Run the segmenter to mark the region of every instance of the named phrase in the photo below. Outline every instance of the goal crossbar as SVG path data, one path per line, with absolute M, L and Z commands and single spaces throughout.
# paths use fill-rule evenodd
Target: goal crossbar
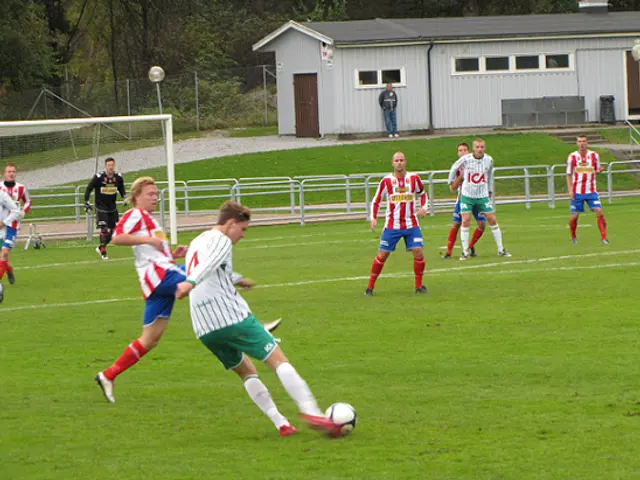
M 16 135 L 16 129 L 26 129 L 32 133 L 34 128 L 50 127 L 54 130 L 63 130 L 67 127 L 96 124 L 123 123 L 142 121 L 157 121 L 161 122 L 165 125 L 164 132 L 165 136 L 164 140 L 167 165 L 167 176 L 169 192 L 170 241 L 173 245 L 177 244 L 177 224 L 174 159 L 172 115 L 168 114 L 159 114 L 157 115 L 146 115 L 76 118 L 41 120 L 11 121 L 4 121 L 0 122 L 0 136 L 8 130 L 12 131 L 11 135 Z

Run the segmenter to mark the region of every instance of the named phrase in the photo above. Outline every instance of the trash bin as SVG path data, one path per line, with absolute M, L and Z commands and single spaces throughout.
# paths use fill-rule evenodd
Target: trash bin
M 604 96 L 600 96 L 600 123 L 612 124 L 616 123 L 614 103 L 615 99 L 614 95 L 608 95 Z

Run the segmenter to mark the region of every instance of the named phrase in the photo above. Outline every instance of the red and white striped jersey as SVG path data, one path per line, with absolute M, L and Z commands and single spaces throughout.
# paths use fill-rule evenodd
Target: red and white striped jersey
M 573 187 L 573 193 L 578 194 L 584 194 L 597 193 L 596 186 L 596 175 L 600 166 L 600 159 L 598 153 L 593 151 L 587 150 L 586 156 L 582 156 L 578 150 L 568 155 L 566 175 L 572 175 Z
M 17 205 L 21 206 L 24 216 L 28 213 L 31 207 L 31 198 L 25 185 L 16 182 L 13 186 L 9 187 L 4 182 L 0 182 L 0 189 L 9 195 L 9 196 Z M 19 228 L 19 220 L 15 220 L 10 226 L 11 227 L 17 229 Z
M 163 239 L 164 250 L 161 252 L 151 245 L 147 244 L 136 245 L 132 247 L 134 252 L 135 265 L 144 298 L 148 298 L 162 281 L 168 270 L 179 270 L 175 263 L 168 240 L 164 232 L 156 221 L 147 211 L 134 207 L 126 212 L 116 226 L 115 235 L 128 234 L 143 237 L 155 237 Z
M 372 202 L 372 219 L 376 219 L 383 196 L 386 197 L 387 205 L 385 223 L 385 228 L 392 229 L 407 229 L 419 226 L 418 219 L 416 213 L 416 197 L 419 196 L 420 207 L 424 207 L 427 202 L 427 196 L 422 182 L 418 174 L 414 173 L 408 173 L 402 178 L 398 178 L 391 174 L 384 177 L 381 181 L 378 187 Z

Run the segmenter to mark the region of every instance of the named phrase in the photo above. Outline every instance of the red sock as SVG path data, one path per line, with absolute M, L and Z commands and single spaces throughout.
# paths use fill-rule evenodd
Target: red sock
M 423 256 L 422 258 L 418 259 L 414 259 L 415 289 L 422 288 L 423 284 L 422 280 L 425 268 L 425 260 Z
M 113 381 L 118 375 L 137 363 L 147 352 L 139 341 L 138 339 L 130 344 L 112 366 L 102 372 L 108 380 Z
M 578 223 L 578 221 L 576 218 L 575 220 L 571 219 L 570 218 L 569 225 L 571 233 L 571 239 L 576 238 L 576 231 Z
M 607 239 L 606 232 L 606 221 L 603 215 L 602 217 L 598 217 L 597 221 L 598 223 L 598 227 L 600 231 L 602 240 L 606 240 Z
M 469 248 L 472 248 L 477 242 L 480 239 L 484 232 L 484 230 L 479 228 L 476 228 L 473 235 L 472 239 L 469 245 Z
M 385 261 L 378 256 L 376 256 L 374 260 L 372 265 L 369 283 L 367 288 L 373 290 L 376 281 L 384 266 Z
M 447 255 L 451 255 L 452 254 L 452 250 L 455 244 L 457 236 L 459 229 L 459 224 L 455 224 L 455 225 L 451 227 L 448 237 L 447 248 Z
M 8 264 L 6 261 L 0 260 L 0 280 L 2 279 L 5 273 L 8 269 Z

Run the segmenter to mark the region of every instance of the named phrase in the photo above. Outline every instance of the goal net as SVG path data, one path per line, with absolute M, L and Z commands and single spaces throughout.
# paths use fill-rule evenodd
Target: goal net
M 26 221 L 63 221 L 78 217 L 83 201 L 84 188 L 95 173 L 103 170 L 105 158 L 113 157 L 116 162 L 116 169 L 122 173 L 126 184 L 131 184 L 136 174 L 128 173 L 158 167 L 165 167 L 167 171 L 156 175 L 160 190 L 165 198 L 157 213 L 168 213 L 168 225 L 172 244 L 177 243 L 177 222 L 173 146 L 173 128 L 171 115 L 140 115 L 142 116 L 98 117 L 46 120 L 0 122 L 0 166 L 10 162 L 16 164 L 18 172 L 17 181 L 26 185 L 32 193 L 33 208 Z M 166 218 L 162 215 L 163 224 Z

